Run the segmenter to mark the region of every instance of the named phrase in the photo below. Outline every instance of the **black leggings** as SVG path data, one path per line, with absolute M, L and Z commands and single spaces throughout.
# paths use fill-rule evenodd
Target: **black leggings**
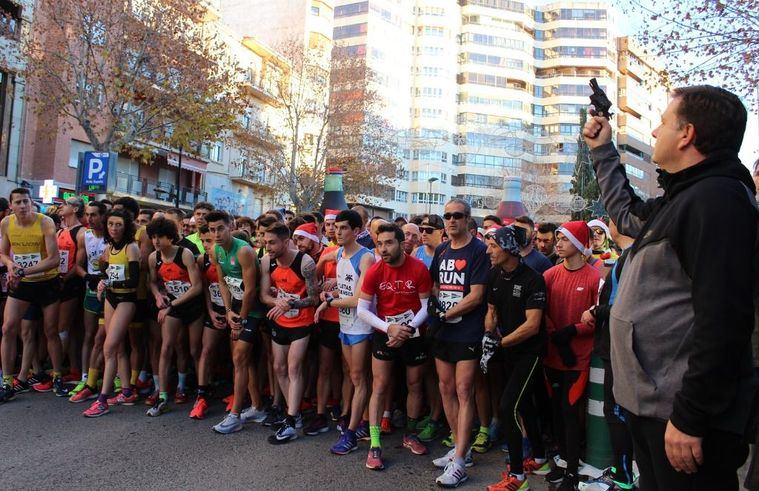
M 526 433 L 533 450 L 533 456 L 540 458 L 546 457 L 538 422 L 538 413 L 533 400 L 534 384 L 542 382 L 542 364 L 538 355 L 505 355 L 500 370 L 505 382 L 505 386 L 501 396 L 499 407 L 499 417 L 503 424 L 510 455 L 511 472 L 518 474 L 523 474 L 523 435 L 519 417 L 524 421 Z
M 583 402 L 587 376 L 583 377 L 583 371 L 567 370 L 558 370 L 546 367 L 545 372 L 551 391 L 551 402 L 553 413 L 553 424 L 556 437 L 558 441 L 560 454 L 567 462 L 567 473 L 577 476 L 580 456 L 581 444 L 584 428 L 581 424 L 581 411 L 584 406 Z
M 613 395 L 613 375 L 611 365 L 609 361 L 604 360 L 604 403 L 603 410 L 609 431 L 612 449 L 614 454 L 614 466 L 616 471 L 612 477 L 615 481 L 632 485 L 634 480 L 632 467 L 633 457 L 633 444 L 631 435 L 627 426 L 623 409 L 616 402 Z

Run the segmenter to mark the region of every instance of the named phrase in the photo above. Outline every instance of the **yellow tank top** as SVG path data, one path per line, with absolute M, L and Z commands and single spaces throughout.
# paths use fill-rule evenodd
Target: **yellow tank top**
M 127 254 L 128 243 L 121 250 L 115 251 L 109 246 L 108 267 L 106 271 L 107 277 L 112 281 L 125 281 L 129 279 L 129 260 Z M 133 293 L 137 290 L 134 288 L 109 288 L 112 292 L 121 294 L 126 293 Z
M 141 300 L 146 300 L 148 292 L 148 276 L 149 274 L 147 270 L 143 270 L 141 269 L 138 283 L 137 292 L 137 298 Z M 143 234 L 146 233 L 146 226 L 143 225 L 138 228 L 135 234 L 135 240 L 139 248 L 140 245 L 140 240 Z
M 39 213 L 35 213 L 34 221 L 31 226 L 25 227 L 20 227 L 17 222 L 17 216 L 11 214 L 8 226 L 8 236 L 11 246 L 14 262 L 23 268 L 27 268 L 37 264 L 47 257 L 44 235 L 42 229 L 42 219 L 43 215 Z M 58 264 L 56 266 L 47 271 L 28 275 L 21 279 L 22 282 L 38 282 L 52 279 L 58 277 Z

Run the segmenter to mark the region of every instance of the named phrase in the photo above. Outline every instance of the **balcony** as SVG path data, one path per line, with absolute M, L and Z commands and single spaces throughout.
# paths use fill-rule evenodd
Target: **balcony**
M 177 195 L 177 188 L 174 184 L 145 178 L 132 175 L 118 171 L 116 178 L 116 185 L 115 192 L 122 193 L 148 200 L 157 204 L 166 205 L 170 205 L 174 203 Z M 180 206 L 182 205 L 190 207 L 199 201 L 207 201 L 207 193 L 198 189 L 183 187 L 179 187 L 179 200 Z
M 273 176 L 260 166 L 251 165 L 244 162 L 238 162 L 236 163 L 230 163 L 229 170 L 229 176 L 232 181 L 237 183 L 246 185 L 265 192 L 270 192 L 275 190 L 275 184 Z

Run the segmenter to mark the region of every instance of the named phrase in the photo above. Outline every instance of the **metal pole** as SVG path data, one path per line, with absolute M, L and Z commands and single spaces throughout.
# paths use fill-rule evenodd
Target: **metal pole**
M 181 143 L 178 148 L 178 167 L 176 180 L 175 201 L 175 208 L 179 208 L 180 196 L 180 180 L 182 165 L 182 154 L 183 148 Z

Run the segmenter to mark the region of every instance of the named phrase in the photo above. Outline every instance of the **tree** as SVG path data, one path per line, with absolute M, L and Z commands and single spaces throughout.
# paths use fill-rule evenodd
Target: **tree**
M 374 76 L 360 57 L 351 56 L 346 49 L 336 48 L 329 54 L 317 48 L 305 47 L 300 39 L 292 39 L 276 47 L 287 67 L 273 73 L 274 80 L 269 81 L 275 103 L 282 117 L 284 131 L 276 135 L 268 124 L 256 124 L 235 134 L 235 144 L 254 157 L 247 160 L 245 174 L 270 176 L 274 188 L 282 192 L 298 211 L 318 209 L 323 193 L 323 182 L 327 166 L 337 166 L 346 170 L 345 185 L 346 195 L 361 195 L 377 190 L 397 176 L 399 162 L 393 131 L 375 112 L 379 99 L 371 87 Z
M 35 110 L 49 120 L 51 115 L 66 117 L 63 124 L 70 128 L 77 123 L 97 151 L 126 151 L 147 161 L 152 155 L 151 142 L 187 148 L 218 137 L 234 126 L 243 107 L 239 89 L 240 71 L 214 24 L 206 20 L 207 10 L 203 3 L 192 0 L 129 0 L 113 2 L 90 0 L 39 0 L 34 34 L 23 48 L 28 61 L 25 74 L 30 83 L 27 96 Z
M 670 77 L 684 84 L 691 84 L 717 79 L 727 88 L 749 99 L 754 99 L 759 76 L 759 0 L 686 0 L 678 2 L 657 2 L 653 0 L 627 0 L 623 3 L 628 14 L 645 19 L 641 32 L 637 36 L 643 44 L 666 63 Z
M 589 148 L 580 134 L 577 139 L 578 145 L 576 162 L 571 184 L 572 203 L 570 206 L 573 220 L 579 220 L 588 221 L 593 215 L 594 208 L 600 199 L 600 189 L 596 180 Z M 587 119 L 587 114 L 585 109 L 580 109 L 580 128 L 584 127 Z

